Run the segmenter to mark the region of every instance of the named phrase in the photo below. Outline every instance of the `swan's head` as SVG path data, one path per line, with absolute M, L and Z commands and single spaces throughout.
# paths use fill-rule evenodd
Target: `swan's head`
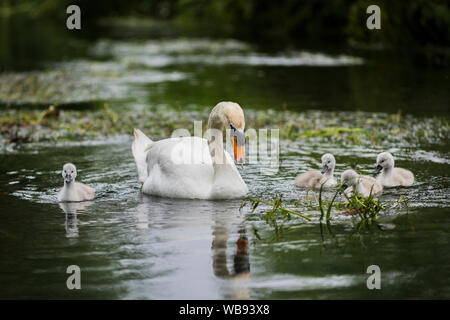
M 392 155 L 388 152 L 381 152 L 377 157 L 376 165 L 377 164 L 375 171 L 374 170 L 374 175 L 378 174 L 382 170 L 388 168 L 386 169 L 393 168 L 394 166 L 394 159 Z
M 245 119 L 243 110 L 237 103 L 231 102 L 220 102 L 212 109 L 208 122 L 208 128 L 217 129 L 222 131 L 224 129 L 230 129 L 231 131 L 230 135 L 233 140 L 234 151 L 234 155 L 236 162 L 244 162 L 245 156 L 244 148 L 245 142 Z
M 326 153 L 328 154 L 324 154 L 321 159 L 322 161 L 322 174 L 326 173 L 327 172 L 331 172 L 334 170 L 336 162 L 334 157 L 332 154 Z
M 348 186 L 352 186 L 352 187 L 357 185 L 359 180 L 359 174 L 353 170 L 346 170 L 342 173 L 341 177 L 341 181 L 343 190 L 345 190 Z
M 63 166 L 62 175 L 66 183 L 70 183 L 70 182 L 74 181 L 77 175 L 76 167 L 72 163 L 68 163 Z

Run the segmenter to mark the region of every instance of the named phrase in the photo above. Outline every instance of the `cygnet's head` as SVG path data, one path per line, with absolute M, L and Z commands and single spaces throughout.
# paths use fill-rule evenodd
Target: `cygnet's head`
M 341 177 L 341 181 L 343 190 L 345 190 L 348 186 L 352 186 L 353 187 L 357 185 L 359 180 L 359 174 L 353 170 L 349 169 L 351 170 L 346 170 L 342 173 Z
M 76 167 L 72 163 L 68 163 L 63 166 L 62 175 L 66 183 L 70 183 L 70 182 L 74 181 L 77 175 Z
M 381 152 L 377 157 L 377 159 L 376 164 L 377 164 L 376 168 L 374 172 L 374 175 L 378 174 L 378 173 L 384 169 L 389 169 L 394 167 L 394 159 L 392 155 L 388 152 Z
M 219 102 L 212 110 L 208 122 L 208 130 L 220 130 L 221 133 L 223 129 L 231 129 L 230 135 L 233 141 L 234 153 L 236 162 L 244 162 L 245 158 L 244 146 L 245 144 L 245 135 L 244 131 L 245 127 L 245 120 L 244 113 L 239 104 L 232 102 Z
M 328 153 L 326 154 L 324 154 L 321 159 L 322 161 L 322 174 L 324 174 L 328 172 L 333 172 L 335 167 L 336 162 L 334 157 L 332 154 Z

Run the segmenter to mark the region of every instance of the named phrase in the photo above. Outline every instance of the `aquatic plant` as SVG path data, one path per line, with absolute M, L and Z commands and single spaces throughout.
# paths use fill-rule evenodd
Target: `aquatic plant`
M 320 187 L 318 195 L 312 190 L 307 190 L 306 203 L 298 200 L 283 200 L 282 195 L 278 194 L 274 195 L 270 201 L 249 197 L 242 202 L 241 207 L 242 208 L 250 204 L 252 214 L 261 203 L 270 207 L 263 215 L 263 219 L 270 228 L 273 233 L 270 239 L 271 241 L 280 239 L 289 231 L 289 227 L 285 226 L 284 222 L 292 220 L 292 215 L 312 221 L 312 217 L 303 214 L 295 210 L 286 208 L 287 205 L 298 207 L 303 206 L 307 209 L 320 211 L 320 215 L 318 219 L 321 237 L 324 241 L 324 224 L 330 237 L 335 238 L 332 228 L 331 215 L 333 208 L 337 214 L 352 216 L 353 226 L 353 231 L 351 236 L 361 236 L 363 232 L 383 229 L 378 221 L 379 215 L 382 211 L 386 212 L 393 209 L 397 209 L 406 208 L 408 214 L 408 199 L 402 194 L 394 204 L 383 202 L 371 194 L 366 197 L 356 194 L 349 196 L 342 192 L 341 185 L 334 193 L 330 200 L 323 197 L 323 189 Z M 258 229 L 253 225 L 253 233 L 258 240 L 268 240 L 262 238 Z M 340 194 L 344 194 L 345 200 L 337 202 L 336 199 Z
M 270 226 L 273 232 L 273 236 L 269 239 L 270 241 L 277 240 L 282 237 L 286 233 L 286 229 L 283 223 L 285 221 L 291 220 L 291 215 L 292 215 L 311 221 L 311 218 L 297 211 L 286 208 L 283 204 L 282 196 L 283 195 L 279 194 L 274 196 L 271 201 L 270 201 L 249 197 L 242 201 L 240 209 L 241 209 L 250 203 L 251 209 L 252 214 L 258 206 L 262 203 L 269 206 L 270 208 L 263 216 L 264 221 Z M 257 240 L 263 240 L 257 228 L 253 224 L 252 231 Z

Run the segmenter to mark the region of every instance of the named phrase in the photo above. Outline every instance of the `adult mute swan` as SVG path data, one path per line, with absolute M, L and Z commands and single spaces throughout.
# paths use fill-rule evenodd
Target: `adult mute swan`
M 401 168 L 394 168 L 394 159 L 392 155 L 388 152 L 382 152 L 377 156 L 376 167 L 374 174 L 377 175 L 381 170 L 381 174 L 377 177 L 377 181 L 381 184 L 386 187 L 407 186 L 413 185 L 414 181 L 414 176 L 412 172 L 408 170 Z
M 365 175 L 360 175 L 353 170 L 347 170 L 342 173 L 341 177 L 341 181 L 343 185 L 343 190 L 347 196 L 351 196 L 356 189 L 357 194 L 361 195 L 367 198 L 370 194 L 374 196 L 378 196 L 382 194 L 383 188 L 381 184 L 377 180 L 372 177 Z
M 237 103 L 229 102 L 220 102 L 212 110 L 209 117 L 206 135 L 207 139 L 196 137 L 184 137 L 164 139 L 154 142 L 138 129 L 133 130 L 135 138 L 132 145 L 132 151 L 137 167 L 139 179 L 142 184 L 142 192 L 146 194 L 175 198 L 202 199 L 232 199 L 246 197 L 248 189 L 228 152 L 224 150 L 223 141 L 223 130 L 230 127 L 230 135 L 233 139 L 234 149 L 234 155 L 236 162 L 244 161 L 245 127 L 245 120 L 243 110 Z
M 66 202 L 85 201 L 94 199 L 95 195 L 95 190 L 92 188 L 84 184 L 75 181 L 77 174 L 76 166 L 71 163 L 68 163 L 63 166 L 62 175 L 64 179 L 64 186 L 58 194 L 58 200 L 61 202 Z
M 321 159 L 322 161 L 322 171 L 315 170 L 309 171 L 301 174 L 296 177 L 295 182 L 296 186 L 304 188 L 320 189 L 323 184 L 323 188 L 329 188 L 337 186 L 337 182 L 333 176 L 336 162 L 334 156 L 328 153 L 323 155 Z

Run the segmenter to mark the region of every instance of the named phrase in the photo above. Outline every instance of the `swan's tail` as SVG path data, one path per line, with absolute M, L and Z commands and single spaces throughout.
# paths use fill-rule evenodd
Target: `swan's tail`
M 147 148 L 154 142 L 146 136 L 142 131 L 138 129 L 134 129 L 134 134 L 135 138 L 132 144 L 132 151 L 136 164 L 140 183 L 144 183 L 148 175 L 146 158 L 147 152 Z

